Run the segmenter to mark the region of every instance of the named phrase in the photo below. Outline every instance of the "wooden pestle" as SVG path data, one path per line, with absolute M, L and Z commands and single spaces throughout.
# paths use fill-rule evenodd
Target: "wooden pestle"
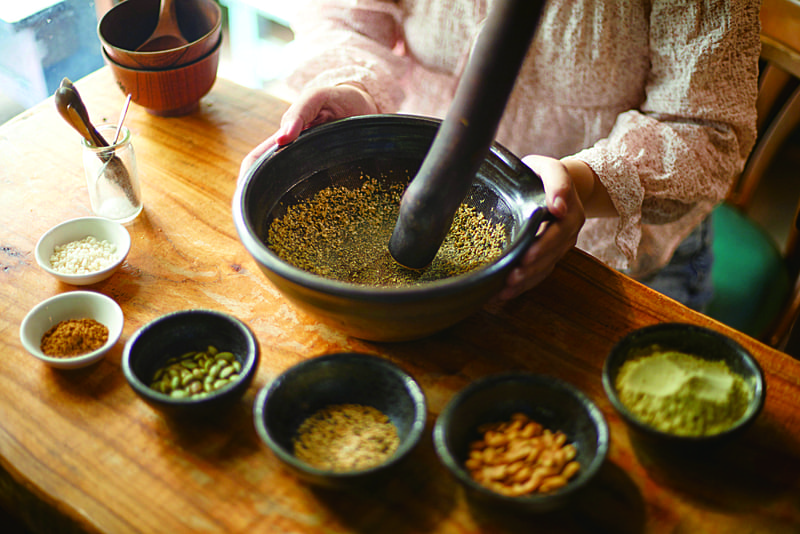
M 410 184 L 401 201 L 399 216 L 389 243 L 389 250 L 396 262 L 408 268 L 422 269 L 431 263 L 449 230 L 458 207 L 463 201 L 494 140 L 498 126 L 522 63 L 536 30 L 543 3 L 539 0 L 503 0 L 495 3 L 477 39 L 475 47 L 459 84 L 453 101 L 418 172 Z

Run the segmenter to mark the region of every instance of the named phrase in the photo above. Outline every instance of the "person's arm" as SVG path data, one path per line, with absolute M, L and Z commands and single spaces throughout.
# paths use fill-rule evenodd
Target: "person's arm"
M 312 0 L 301 10 L 297 11 L 296 18 L 291 24 L 296 37 L 284 50 L 285 58 L 294 68 L 284 81 L 297 95 L 288 111 L 283 116 L 279 130 L 274 132 L 246 155 L 240 166 L 240 178 L 264 152 L 276 144 L 286 144 L 294 140 L 303 129 L 334 120 L 364 114 L 393 112 L 404 98 L 397 81 L 405 74 L 408 59 L 394 52 L 402 33 L 400 29 L 402 12 L 398 2 L 387 0 L 358 0 L 352 1 Z
M 337 119 L 360 115 L 377 113 L 377 106 L 371 96 L 358 83 L 344 83 L 333 87 L 326 87 L 304 91 L 282 116 L 280 128 L 249 152 L 242 161 L 239 176 L 242 177 L 258 159 L 262 155 L 275 145 L 285 145 L 295 140 L 304 129 Z
M 298 93 L 312 89 L 333 87 L 343 83 L 355 83 L 372 97 L 380 113 L 391 113 L 397 109 L 404 96 L 398 82 L 406 73 L 409 59 L 394 51 L 402 39 L 402 24 L 403 10 L 399 2 L 388 0 L 311 0 L 291 25 L 296 37 L 285 49 L 286 59 L 293 67 L 285 81 L 288 87 Z
M 592 169 L 583 161 L 570 157 L 559 160 L 551 157 L 531 155 L 523 158 L 523 162 L 541 177 L 545 190 L 547 207 L 554 220 L 546 222 L 537 240 L 526 252 L 519 263 L 508 275 L 505 286 L 495 298 L 499 301 L 510 300 L 541 283 L 552 271 L 559 260 L 576 244 L 579 233 L 587 217 L 616 217 L 614 205 L 604 186 Z
M 568 157 L 561 160 L 575 185 L 576 192 L 580 200 L 587 218 L 606 217 L 614 217 L 618 215 L 612 200 L 608 192 L 599 177 L 587 163 L 574 157 Z
M 651 70 L 642 107 L 621 113 L 609 135 L 589 148 L 562 160 L 531 156 L 522 159 L 543 177 L 549 210 L 555 216 L 509 276 L 499 298 L 506 301 L 542 282 L 572 245 L 580 244 L 580 231 L 587 217 L 617 217 L 614 245 L 628 263 L 635 261 L 644 227 L 684 221 L 689 227 L 700 222 L 725 197 L 736 175 L 740 172 L 755 140 L 755 102 L 757 91 L 757 67 L 759 48 L 758 5 L 742 0 L 715 3 L 710 9 L 691 9 L 668 0 L 656 0 L 652 5 L 650 25 Z M 661 252 L 668 257 L 669 249 Z
M 679 223 L 687 228 L 700 223 L 725 196 L 741 170 L 755 141 L 755 102 L 757 95 L 758 58 L 760 49 L 758 4 L 744 0 L 734 0 L 703 6 L 699 1 L 680 6 L 669 0 L 655 0 L 650 15 L 650 72 L 645 89 L 645 99 L 640 107 L 620 114 L 610 134 L 593 146 L 574 155 L 593 169 L 608 192 L 620 217 L 614 244 L 630 265 L 635 261 L 643 233 L 650 227 Z M 672 250 L 665 249 L 661 255 L 667 257 Z

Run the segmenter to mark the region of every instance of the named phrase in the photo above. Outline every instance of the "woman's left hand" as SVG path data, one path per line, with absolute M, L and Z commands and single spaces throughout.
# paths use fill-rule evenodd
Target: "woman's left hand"
M 239 181 L 266 151 L 276 145 L 284 145 L 296 140 L 303 129 L 335 120 L 358 115 L 377 113 L 378 109 L 373 99 L 359 83 L 345 83 L 334 86 L 309 89 L 303 91 L 287 110 L 282 117 L 279 129 L 249 152 L 240 164 Z

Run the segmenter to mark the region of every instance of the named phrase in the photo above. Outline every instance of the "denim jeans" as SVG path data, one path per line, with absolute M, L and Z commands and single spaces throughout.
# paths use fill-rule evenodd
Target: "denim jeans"
M 640 281 L 655 290 L 682 303 L 688 307 L 703 313 L 713 294 L 713 286 L 712 273 L 713 255 L 712 248 L 713 234 L 710 216 L 694 229 L 681 243 L 674 253 L 669 263 L 658 272 Z

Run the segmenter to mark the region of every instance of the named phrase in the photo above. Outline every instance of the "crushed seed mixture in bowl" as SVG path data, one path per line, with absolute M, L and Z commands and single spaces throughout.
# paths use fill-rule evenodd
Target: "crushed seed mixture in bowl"
M 308 200 L 288 208 L 285 215 L 273 221 L 269 227 L 268 245 L 280 258 L 296 267 L 324 277 L 345 282 L 380 287 L 394 287 L 422 283 L 460 275 L 469 272 L 495 260 L 502 252 L 506 242 L 506 231 L 502 224 L 494 224 L 472 206 L 462 204 L 455 215 L 451 229 L 430 266 L 422 270 L 407 269 L 394 261 L 387 246 L 397 220 L 400 204 L 405 186 L 398 183 L 381 184 L 378 180 L 361 174 L 361 187 L 353 189 L 331 186 L 322 190 Z
M 231 205 L 237 235 L 268 280 L 293 304 L 325 324 L 354 337 L 378 341 L 407 341 L 436 333 L 479 311 L 503 286 L 508 274 L 550 219 L 541 178 L 505 148 L 495 143 L 472 181 L 448 235 L 430 266 L 420 270 L 405 269 L 395 262 L 388 249 L 400 209 L 402 195 L 409 181 L 415 179 L 441 121 L 414 116 L 374 115 L 344 119 L 307 129 L 292 143 L 269 150 L 240 179 Z

